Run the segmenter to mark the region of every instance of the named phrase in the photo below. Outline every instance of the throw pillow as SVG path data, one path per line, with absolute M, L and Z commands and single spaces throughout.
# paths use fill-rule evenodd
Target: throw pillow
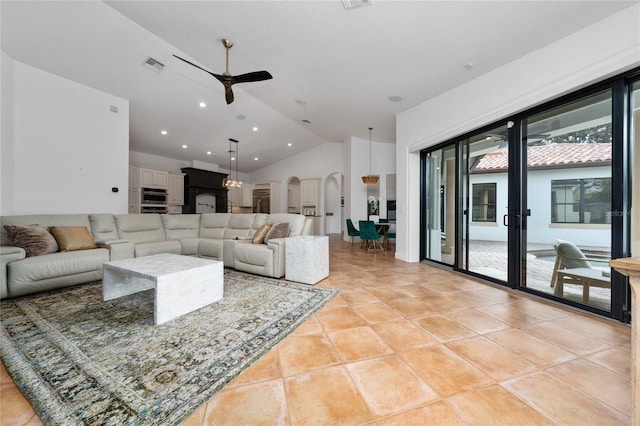
M 255 234 L 254 235 L 252 240 L 253 244 L 260 244 L 264 243 L 265 236 L 266 236 L 270 229 L 271 229 L 272 225 L 271 223 L 265 223 L 257 229 Z
M 43 227 L 39 225 L 30 225 L 26 226 L 5 224 L 4 228 L 7 234 L 7 239 L 10 245 L 23 248 L 27 257 L 35 256 L 52 253 L 58 251 L 58 246 L 54 237 Z
M 282 223 L 274 224 L 265 236 L 264 241 L 265 245 L 270 239 L 279 238 L 284 238 L 288 236 L 289 232 L 289 223 L 287 222 Z
M 70 251 L 91 249 L 95 249 L 96 246 L 87 228 L 83 226 L 54 226 L 50 228 L 50 232 L 55 238 L 61 251 Z

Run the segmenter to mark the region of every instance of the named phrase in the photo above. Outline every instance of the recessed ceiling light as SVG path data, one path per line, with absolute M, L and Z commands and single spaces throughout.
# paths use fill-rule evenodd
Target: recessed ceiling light
M 389 96 L 388 99 L 393 102 L 398 102 L 402 101 L 402 97 L 393 95 L 391 96 Z
M 254 161 L 258 161 L 260 159 L 258 157 L 254 157 Z
M 292 143 L 290 142 L 286 145 L 290 147 L 292 146 Z
M 235 157 L 231 157 L 231 160 L 234 161 L 235 161 Z
M 236 117 L 236 119 L 240 120 L 244 120 L 246 117 L 246 116 L 242 114 L 238 114 Z
M 187 148 L 187 145 L 182 145 L 182 148 L 185 149 Z
M 207 151 L 207 155 L 212 155 L 212 152 L 211 151 Z
M 474 62 L 468 62 L 464 64 L 464 68 L 468 70 L 472 69 L 475 65 Z
M 253 127 L 253 131 L 256 132 L 254 131 L 258 131 L 258 127 Z
M 162 130 L 161 133 L 162 135 L 166 135 L 167 133 L 167 131 L 166 130 Z
M 201 108 L 205 108 L 206 107 L 206 103 L 204 102 L 200 102 L 199 105 Z

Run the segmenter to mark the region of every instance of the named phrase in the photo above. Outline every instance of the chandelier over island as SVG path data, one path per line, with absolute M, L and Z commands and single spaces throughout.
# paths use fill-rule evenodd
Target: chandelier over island
M 239 161 L 238 144 L 239 143 L 236 139 L 229 138 L 229 176 L 223 180 L 222 185 L 227 188 L 240 188 L 244 186 L 244 183 L 239 179 L 238 174 L 238 165 Z M 235 159 L 236 165 L 236 178 L 234 179 L 231 178 L 232 171 L 231 167 L 232 155 L 234 152 L 236 155 Z M 236 143 L 236 148 L 234 151 L 232 148 L 232 143 Z

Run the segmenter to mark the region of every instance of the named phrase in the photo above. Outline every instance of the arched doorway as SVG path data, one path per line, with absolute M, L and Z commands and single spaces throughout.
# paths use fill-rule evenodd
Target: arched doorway
M 341 173 L 335 173 L 330 175 L 326 178 L 324 187 L 325 191 L 324 203 L 325 221 L 324 234 L 338 234 L 342 232 L 343 213 L 344 201 L 343 185 L 344 177 Z

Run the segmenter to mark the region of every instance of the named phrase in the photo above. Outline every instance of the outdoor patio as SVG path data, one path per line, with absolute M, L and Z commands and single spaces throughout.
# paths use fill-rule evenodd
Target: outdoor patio
M 503 242 L 476 240 L 471 240 L 469 254 L 469 270 L 479 274 L 507 281 L 507 243 Z M 526 268 L 527 268 L 526 286 L 545 293 L 553 294 L 554 288 L 550 286 L 555 260 L 555 252 L 552 244 L 528 244 Z M 610 289 L 592 287 L 590 290 L 589 305 L 608 311 L 610 307 L 611 293 Z M 582 303 L 582 286 L 565 284 L 564 289 L 564 298 Z M 581 247 L 584 251 L 596 253 L 608 253 L 608 249 L 597 247 Z M 443 254 L 443 263 L 453 264 L 453 254 Z M 605 266 L 593 265 L 597 268 L 605 268 Z

